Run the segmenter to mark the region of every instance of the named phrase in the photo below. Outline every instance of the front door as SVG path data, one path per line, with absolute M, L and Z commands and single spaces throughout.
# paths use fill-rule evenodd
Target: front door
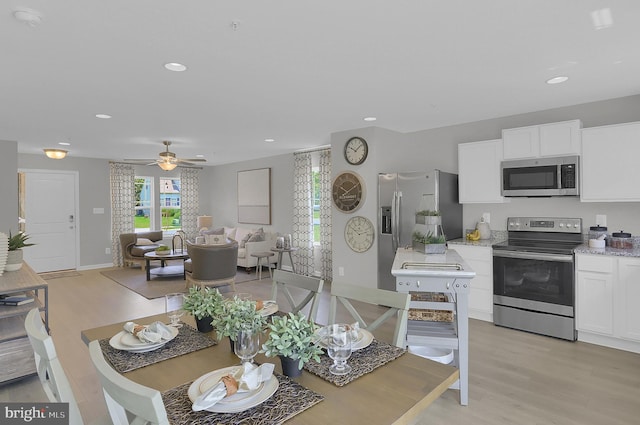
M 76 172 L 62 171 L 39 171 L 28 170 L 23 172 L 24 176 L 24 187 L 20 191 L 24 207 L 25 231 L 30 237 L 28 241 L 36 244 L 23 250 L 24 260 L 37 272 L 44 272 L 73 269 L 77 268 L 77 181 L 78 177 Z

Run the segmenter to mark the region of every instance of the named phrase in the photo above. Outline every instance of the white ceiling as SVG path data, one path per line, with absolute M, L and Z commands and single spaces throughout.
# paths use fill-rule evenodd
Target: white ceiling
M 640 93 L 640 1 L 636 0 L 394 0 L 253 0 L 222 1 L 214 0 L 3 0 L 0 5 L 0 140 L 18 140 L 18 152 L 39 154 L 61 141 L 71 142 L 70 156 L 114 159 L 153 158 L 163 149 L 162 140 L 173 140 L 172 150 L 181 158 L 204 154 L 209 165 L 282 154 L 329 143 L 331 132 L 370 126 L 362 118 L 376 115 L 376 126 L 408 132 L 636 94 Z M 32 28 L 14 19 L 12 11 L 19 6 L 34 9 L 43 14 L 42 24 Z M 596 31 L 590 11 L 609 7 L 614 26 Z M 188 70 L 179 74 L 162 68 L 167 61 L 187 64 Z M 557 75 L 570 76 L 568 83 L 547 86 L 544 80 Z M 94 118 L 98 112 L 113 115 L 108 121 Z

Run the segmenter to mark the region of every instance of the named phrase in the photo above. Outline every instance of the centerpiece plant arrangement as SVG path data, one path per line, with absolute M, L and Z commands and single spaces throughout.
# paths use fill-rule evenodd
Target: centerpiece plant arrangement
M 446 252 L 446 238 L 443 234 L 435 236 L 432 232 L 425 233 L 418 231 L 414 231 L 412 234 L 412 244 L 414 250 L 428 254 L 441 254 Z
M 220 305 L 215 310 L 212 324 L 217 333 L 218 341 L 227 336 L 230 340 L 232 349 L 240 330 L 258 332 L 264 332 L 267 324 L 266 319 L 256 307 L 256 301 L 244 299 L 235 296 L 231 299 L 227 299 Z
M 194 316 L 198 330 L 202 332 L 209 332 L 213 330 L 213 323 L 216 313 L 220 311 L 225 300 L 218 290 L 218 289 L 206 287 L 201 288 L 197 286 L 192 286 L 184 297 L 183 309 L 187 312 Z
M 299 312 L 297 314 L 291 313 L 284 316 L 272 316 L 270 325 L 268 325 L 269 333 L 267 340 L 262 346 L 262 351 L 268 357 L 272 357 L 279 356 L 281 360 L 283 373 L 289 376 L 300 376 L 304 365 L 312 359 L 319 363 L 322 349 L 314 343 L 316 326 L 312 321 L 308 320 L 303 313 Z

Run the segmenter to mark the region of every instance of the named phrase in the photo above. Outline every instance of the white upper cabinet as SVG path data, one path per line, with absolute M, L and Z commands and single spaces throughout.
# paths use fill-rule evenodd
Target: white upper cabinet
M 501 197 L 500 166 L 503 153 L 503 144 L 501 139 L 458 144 L 458 165 L 459 203 L 497 203 L 508 202 L 508 198 Z
M 553 156 L 576 155 L 580 155 L 581 151 L 581 129 L 582 125 L 580 120 L 573 120 L 561 122 L 509 129 L 504 129 L 502 132 L 504 147 L 504 159 L 521 159 Z
M 640 122 L 589 128 L 582 129 L 581 184 L 581 201 L 594 202 L 619 202 L 640 201 L 640 167 L 638 167 L 638 158 L 640 154 Z

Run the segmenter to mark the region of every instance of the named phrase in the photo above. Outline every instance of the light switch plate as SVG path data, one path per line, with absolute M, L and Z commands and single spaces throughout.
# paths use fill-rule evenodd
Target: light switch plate
M 490 223 L 490 213 L 488 212 L 484 212 L 483 214 L 482 212 L 482 217 L 486 223 Z

